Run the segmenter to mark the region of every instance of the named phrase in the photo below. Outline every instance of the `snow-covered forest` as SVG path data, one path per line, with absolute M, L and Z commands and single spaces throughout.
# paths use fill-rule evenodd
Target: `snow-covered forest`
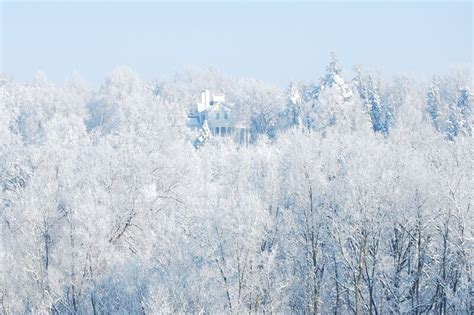
M 0 79 L 0 314 L 210 313 L 421 314 L 467 314 L 474 311 L 473 176 L 473 89 L 470 69 L 460 69 L 426 80 L 401 76 L 390 77 L 358 67 L 341 70 L 333 57 L 325 69 L 315 69 L 314 82 L 291 82 L 285 90 L 254 79 L 231 78 L 216 70 L 184 72 L 160 81 L 144 82 L 131 68 L 118 68 L 106 76 L 101 85 L 94 88 L 75 74 L 62 85 L 52 84 L 42 72 L 29 82 L 17 82 L 4 75 Z M 204 89 L 225 94 L 251 128 L 251 143 L 243 145 L 224 137 L 203 136 L 202 131 L 193 132 L 186 127 L 186 115 Z

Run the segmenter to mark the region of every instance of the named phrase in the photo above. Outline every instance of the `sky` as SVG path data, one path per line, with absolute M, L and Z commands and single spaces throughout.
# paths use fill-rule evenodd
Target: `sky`
M 92 1 L 56 2 L 17 2 L 1 1 L 0 71 L 20 81 L 30 80 L 38 70 L 44 71 L 52 82 L 61 83 L 75 72 L 91 83 L 100 83 L 106 74 L 118 66 L 128 65 L 146 80 L 165 78 L 183 70 L 215 68 L 233 77 L 251 77 L 284 87 L 290 80 L 317 80 L 324 72 L 331 50 L 335 52 L 346 75 L 351 74 L 353 65 L 359 64 L 368 69 L 391 75 L 402 73 L 427 76 L 446 73 L 454 66 L 472 66 L 473 41 L 472 20 L 473 11 L 471 2 L 304 2 L 297 3 L 283 2 L 202 2 L 173 3 L 155 2 L 96 2 Z

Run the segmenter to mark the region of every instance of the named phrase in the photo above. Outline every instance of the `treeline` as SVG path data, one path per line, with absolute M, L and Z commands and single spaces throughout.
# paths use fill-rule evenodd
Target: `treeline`
M 131 70 L 120 68 L 110 74 L 96 90 L 74 76 L 59 88 L 40 74 L 30 83 L 19 83 L 2 76 L 0 83 L 0 211 L 1 243 L 0 312 L 5 314 L 32 313 L 98 314 L 103 313 L 282 313 L 361 314 L 412 313 L 467 314 L 474 311 L 473 260 L 473 175 L 472 101 L 470 73 L 460 71 L 427 83 L 401 77 L 388 80 L 358 69 L 353 80 L 347 82 L 333 59 L 319 82 L 296 82 L 284 91 L 255 80 L 231 79 L 215 71 L 180 74 L 168 81 L 142 82 Z M 185 127 L 186 112 L 205 88 L 224 93 L 252 128 L 252 144 L 241 146 L 226 138 L 208 138 L 197 150 L 192 144 L 197 135 Z

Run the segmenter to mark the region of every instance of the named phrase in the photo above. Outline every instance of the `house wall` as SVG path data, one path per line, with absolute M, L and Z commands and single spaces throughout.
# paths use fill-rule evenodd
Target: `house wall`
M 209 128 L 213 136 L 230 136 L 234 138 L 234 140 L 240 143 L 248 143 L 249 137 L 249 133 L 248 129 L 240 125 L 236 127 L 235 123 L 236 119 L 232 116 L 232 112 L 224 105 L 225 99 L 225 95 L 212 95 L 212 99 L 208 90 L 206 90 L 201 92 L 201 102 L 197 104 L 197 114 L 199 123 L 202 125 L 206 119 L 209 127 Z

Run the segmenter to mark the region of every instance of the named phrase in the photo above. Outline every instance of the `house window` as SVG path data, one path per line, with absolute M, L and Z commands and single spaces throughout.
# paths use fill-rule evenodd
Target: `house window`
M 226 111 L 224 114 L 224 119 L 228 119 L 228 114 Z
M 226 128 L 225 127 L 221 127 L 221 134 L 223 137 L 226 133 Z
M 215 135 L 219 135 L 219 127 L 216 127 L 215 130 Z
M 220 118 L 220 114 L 218 113 L 216 113 L 216 119 L 219 119 Z

